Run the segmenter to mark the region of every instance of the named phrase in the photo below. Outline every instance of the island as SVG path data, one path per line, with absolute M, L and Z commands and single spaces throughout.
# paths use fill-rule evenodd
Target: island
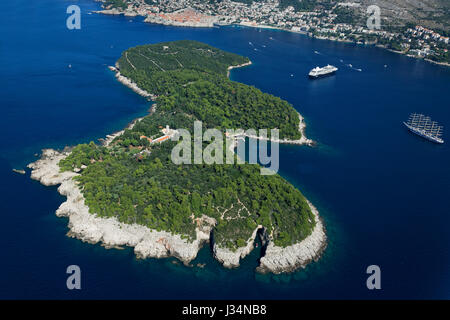
M 248 58 L 224 51 L 197 41 L 183 40 L 134 47 L 125 51 L 115 65 L 109 68 L 116 72 L 117 79 L 153 102 L 149 115 L 134 121 L 126 129 L 108 136 L 101 145 L 93 142 L 59 150 L 44 149 L 40 159 L 28 166 L 32 169 L 31 178 L 49 186 L 59 185 L 58 192 L 68 198 L 56 211 L 57 216 L 69 217 L 68 235 L 90 243 L 100 243 L 109 248 L 127 246 L 134 247 L 135 254 L 141 258 L 176 257 L 188 266 L 203 245 L 209 242 L 215 258 L 228 268 L 238 267 L 241 259 L 252 251 L 256 237 L 260 237 L 264 248 L 257 271 L 277 273 L 291 272 L 319 258 L 327 244 L 324 225 L 315 207 L 291 184 L 277 174 L 260 175 L 261 166 L 243 161 L 230 164 L 175 164 L 170 157 L 177 142 L 170 138 L 182 128 L 192 132 L 195 121 L 201 121 L 204 128 L 228 129 L 279 128 L 279 142 L 310 144 L 310 140 L 305 138 L 303 119 L 288 102 L 250 86 L 230 80 L 228 76 L 232 68 L 251 64 Z M 224 148 L 225 153 L 230 152 L 236 157 L 232 149 Z

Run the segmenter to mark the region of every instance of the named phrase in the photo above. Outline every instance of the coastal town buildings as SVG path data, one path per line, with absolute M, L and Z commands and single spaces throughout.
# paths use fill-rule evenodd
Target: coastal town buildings
M 366 9 L 360 1 L 350 2 L 329 0 L 315 1 L 315 5 L 307 6 L 311 1 L 303 1 L 298 3 L 305 5 L 294 8 L 291 4 L 296 2 L 284 0 L 224 0 L 220 1 L 210 0 L 102 0 L 105 10 L 100 12 L 107 14 L 123 14 L 127 16 L 144 16 L 146 22 L 178 26 L 201 27 L 211 27 L 215 25 L 225 25 L 236 24 L 250 27 L 275 28 L 293 32 L 303 33 L 315 38 L 362 44 L 375 45 L 417 58 L 425 58 L 430 61 L 445 64 L 450 64 L 448 31 L 443 31 L 432 30 L 420 25 L 396 25 L 382 16 L 381 29 L 370 29 L 367 25 Z

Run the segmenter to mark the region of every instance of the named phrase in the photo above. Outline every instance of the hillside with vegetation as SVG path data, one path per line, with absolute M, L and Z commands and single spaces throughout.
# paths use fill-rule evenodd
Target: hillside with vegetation
M 198 219 L 204 215 L 214 218 L 217 222 L 213 232 L 216 243 L 232 250 L 244 246 L 257 226 L 261 225 L 266 229 L 276 245 L 284 247 L 299 242 L 310 234 L 315 225 L 314 217 L 302 193 L 278 175 L 260 175 L 260 165 L 252 164 L 174 164 L 171 159 L 171 152 L 177 142 L 168 140 L 160 144 L 151 144 L 141 137 L 157 137 L 162 135 L 161 129 L 167 125 L 173 128 L 185 128 L 192 131 L 194 121 L 202 119 L 204 128 L 279 128 L 285 137 L 298 138 L 298 113 L 285 101 L 264 93 L 253 87 L 231 81 L 227 77 L 228 66 L 246 63 L 248 59 L 193 41 L 178 41 L 133 48 L 124 52 L 118 62 L 121 73 L 132 79 L 145 89 L 158 94 L 156 110 L 119 136 L 109 146 L 102 146 L 92 143 L 75 146 L 68 157 L 60 162 L 61 171 L 81 171 L 77 179 L 91 213 L 104 217 L 116 217 L 120 222 L 140 224 L 156 230 L 163 230 L 178 234 L 191 241 L 196 237 L 195 230 Z
M 301 134 L 298 129 L 299 119 L 297 112 L 289 103 L 277 97 L 264 93 L 254 87 L 231 81 L 227 76 L 228 67 L 249 63 L 249 59 L 217 49 L 205 44 L 194 41 L 178 41 L 176 42 L 134 47 L 124 52 L 118 62 L 122 74 L 131 79 L 141 88 L 151 93 L 161 96 L 157 102 L 159 110 L 169 112 L 186 112 L 193 115 L 199 120 L 203 121 L 205 126 L 224 129 L 257 129 L 264 128 L 269 129 L 278 128 L 280 132 L 280 137 L 295 140 L 300 138 Z M 172 127 L 179 128 L 175 123 Z

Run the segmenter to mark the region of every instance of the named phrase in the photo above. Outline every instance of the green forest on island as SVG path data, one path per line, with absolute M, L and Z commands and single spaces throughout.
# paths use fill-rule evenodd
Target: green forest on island
M 150 144 L 147 139 L 141 139 L 141 135 L 154 138 L 162 135 L 161 128 L 166 127 L 192 129 L 194 121 L 202 119 L 204 128 L 280 128 L 280 136 L 295 139 L 300 137 L 298 130 L 298 114 L 292 106 L 279 98 L 264 93 L 253 87 L 231 81 L 227 77 L 227 66 L 247 63 L 249 59 L 194 41 L 176 41 L 132 48 L 124 52 L 118 62 L 121 73 L 138 83 L 140 87 L 158 95 L 153 112 L 114 140 L 108 147 L 92 143 L 75 146 L 68 157 L 60 162 L 62 172 L 82 168 L 80 175 L 76 177 L 91 213 L 104 217 L 117 217 L 119 221 L 126 223 L 136 223 L 158 230 L 163 230 L 178 234 L 191 242 L 195 237 L 196 219 L 204 215 L 215 218 L 217 223 L 214 229 L 214 239 L 219 246 L 234 250 L 245 245 L 258 224 L 265 227 L 277 246 L 283 247 L 299 242 L 310 234 L 315 224 L 314 216 L 301 192 L 278 175 L 261 175 L 259 164 L 174 164 L 171 159 L 171 152 L 177 142 L 168 140 L 161 144 Z

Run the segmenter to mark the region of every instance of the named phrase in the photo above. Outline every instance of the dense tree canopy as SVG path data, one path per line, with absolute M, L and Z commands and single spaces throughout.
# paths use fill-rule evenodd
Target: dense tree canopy
M 280 138 L 299 139 L 301 135 L 298 129 L 299 119 L 297 112 L 288 102 L 269 94 L 263 93 L 254 87 L 232 81 L 227 78 L 227 70 L 229 66 L 240 65 L 249 62 L 248 58 L 229 53 L 199 42 L 183 40 L 136 47 L 124 52 L 118 62 L 122 74 L 131 79 L 141 88 L 149 92 L 160 96 L 157 102 L 159 108 L 168 111 L 179 111 L 194 115 L 199 120 L 204 121 L 206 126 L 227 129 L 280 129 Z
M 76 177 L 91 213 L 104 217 L 116 217 L 123 223 L 136 223 L 158 230 L 163 230 L 178 234 L 190 240 L 195 238 L 196 219 L 204 215 L 217 219 L 213 237 L 219 245 L 234 250 L 245 245 L 258 224 L 264 226 L 278 246 L 287 246 L 300 241 L 309 235 L 316 222 L 303 195 L 279 175 L 266 176 L 260 174 L 260 166 L 249 164 L 177 165 L 172 162 L 170 155 L 176 143 L 170 140 L 160 144 L 151 144 L 141 136 L 152 137 L 161 135 L 160 129 L 168 125 L 172 128 L 192 128 L 194 120 L 202 120 L 206 127 L 229 128 L 235 126 L 241 128 L 279 128 L 286 137 L 297 137 L 298 116 L 295 111 L 287 102 L 248 86 L 227 80 L 226 73 L 227 65 L 247 62 L 245 58 L 230 54 L 197 42 L 182 41 L 148 46 L 143 46 L 157 56 L 151 56 L 155 63 L 144 60 L 124 62 L 130 55 L 124 53 L 119 61 L 121 72 L 130 76 L 141 85 L 147 83 L 147 89 L 156 88 L 159 95 L 156 110 L 118 137 L 108 146 L 100 146 L 93 143 L 77 145 L 68 157 L 60 162 L 61 171 L 81 170 L 81 174 Z M 183 52 L 167 59 L 155 57 L 166 52 Z M 177 63 L 189 65 L 190 69 L 177 69 Z M 129 49 L 134 57 L 142 49 Z M 209 57 L 218 61 L 201 60 L 198 56 Z M 130 65 L 139 66 L 139 71 Z M 158 71 L 159 67 L 169 71 Z

